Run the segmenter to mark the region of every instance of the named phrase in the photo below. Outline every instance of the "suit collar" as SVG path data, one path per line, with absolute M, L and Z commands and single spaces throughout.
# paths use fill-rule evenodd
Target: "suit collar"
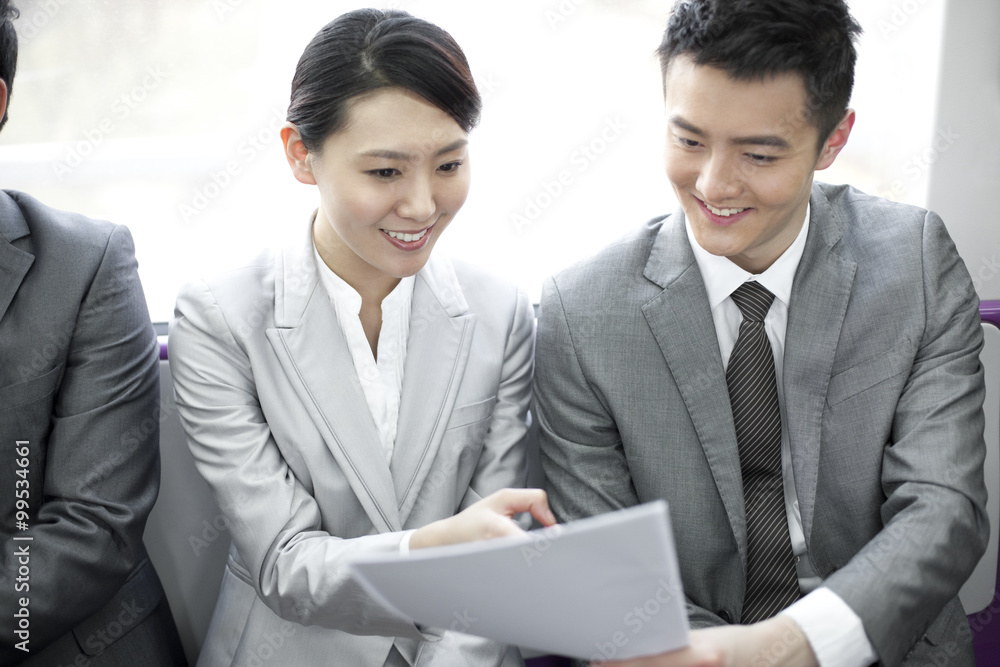
M 745 511 L 737 446 L 726 382 L 707 293 L 684 227 L 683 211 L 679 211 L 665 220 L 654 241 L 643 275 L 664 290 L 641 308 L 674 378 L 703 447 L 717 487 L 729 517 L 741 554 L 745 558 Z M 857 265 L 840 242 L 849 222 L 844 212 L 829 201 L 825 185 L 812 188 L 810 229 L 791 291 L 783 367 L 783 385 L 796 388 L 784 395 L 796 488 L 805 537 L 809 541 L 816 495 L 823 411 L 834 359 Z
M 796 390 L 784 394 L 797 497 L 805 536 L 809 542 L 815 503 L 822 432 L 822 418 L 834 360 L 852 289 L 857 264 L 841 241 L 850 222 L 842 207 L 837 207 L 828 199 L 826 185 L 814 185 L 811 199 L 812 223 L 792 290 L 785 340 L 783 384 Z
M 686 235 L 683 211 L 678 211 L 665 220 L 655 239 L 644 273 L 647 278 L 663 288 L 662 292 L 642 306 L 642 311 L 666 361 L 698 436 L 729 519 L 742 557 L 746 554 L 746 526 L 739 458 L 726 382 L 706 289 Z
M 0 319 L 1 321 L 34 260 L 33 254 L 15 246 L 13 242 L 30 235 L 30 229 L 24 216 L 16 201 L 5 191 L 0 191 L 0 243 Z
M 319 282 L 310 233 L 305 242 L 282 251 L 275 267 L 275 328 L 266 332 L 271 344 L 346 478 L 379 532 L 401 530 L 416 501 L 444 432 L 468 358 L 474 322 L 451 261 L 434 256 L 417 275 L 414 288 L 396 441 L 391 466 L 386 464 L 375 425 L 368 410 L 347 343 L 328 298 Z
M 698 245 L 689 221 L 685 220 L 685 229 L 688 240 L 706 287 L 709 298 L 709 305 L 712 310 L 724 301 L 741 285 L 750 279 L 754 279 L 766 288 L 787 307 L 790 301 L 790 296 L 796 270 L 800 263 L 810 225 L 811 208 L 807 205 L 805 216 L 798 233 L 790 246 L 762 273 L 754 274 L 743 269 L 725 257 L 713 255 Z
M 451 261 L 444 257 L 432 255 L 430 261 L 417 275 L 411 309 L 410 331 L 403 379 L 396 444 L 390 469 L 394 483 L 401 519 L 404 524 L 418 501 L 456 401 L 470 353 L 476 318 L 468 310 L 468 305 Z

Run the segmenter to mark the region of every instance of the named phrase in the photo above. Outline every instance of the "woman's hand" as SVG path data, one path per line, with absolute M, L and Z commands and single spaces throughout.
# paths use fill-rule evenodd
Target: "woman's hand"
M 470 506 L 455 516 L 431 523 L 415 531 L 410 540 L 410 549 L 415 549 L 487 539 L 525 533 L 513 519 L 514 515 L 529 511 L 532 516 L 545 526 L 555 525 L 556 520 L 548 505 L 546 493 L 540 489 L 509 489 L 497 491 Z

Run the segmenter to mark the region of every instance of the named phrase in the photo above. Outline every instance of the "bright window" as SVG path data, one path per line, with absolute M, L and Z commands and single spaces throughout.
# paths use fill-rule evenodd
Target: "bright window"
M 486 101 L 483 122 L 472 134 L 473 187 L 470 199 L 438 249 L 471 259 L 511 278 L 537 299 L 544 276 L 591 253 L 655 215 L 675 208 L 661 165 L 662 126 L 660 77 L 654 55 L 671 2 L 648 0 L 512 0 L 497 4 L 453 0 L 371 3 L 306 0 L 20 0 L 21 53 L 8 124 L 0 136 L 0 180 L 5 188 L 24 190 L 51 205 L 129 225 L 136 240 L 141 275 L 154 321 L 168 321 L 180 283 L 240 262 L 261 248 L 302 239 L 317 194 L 291 177 L 278 138 L 295 61 L 312 35 L 339 12 L 370 4 L 403 8 L 449 29 L 466 51 Z M 864 27 L 855 98 L 858 121 L 847 150 L 821 178 L 922 205 L 926 196 L 929 152 L 938 133 L 933 117 L 943 0 L 907 4 L 888 0 L 854 0 L 854 12 Z

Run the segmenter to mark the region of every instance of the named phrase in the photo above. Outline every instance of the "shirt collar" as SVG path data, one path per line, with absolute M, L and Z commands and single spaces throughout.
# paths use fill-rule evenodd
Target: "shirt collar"
M 748 280 L 754 279 L 774 294 L 776 298 L 788 306 L 794 277 L 803 253 L 811 216 L 811 206 L 807 204 L 807 209 L 800 231 L 793 242 L 772 265 L 761 274 L 753 274 L 742 269 L 726 257 L 713 255 L 700 246 L 695 239 L 689 220 L 685 217 L 685 226 L 688 238 L 709 297 L 710 308 L 713 309 L 730 296 L 735 289 Z
M 351 313 L 360 314 L 362 299 L 360 293 L 338 275 L 324 262 L 314 244 L 313 250 L 321 281 L 333 301 L 349 308 Z M 383 319 L 390 313 L 397 310 L 407 303 L 412 295 L 415 279 L 413 275 L 401 279 L 397 285 L 382 301 L 381 306 Z

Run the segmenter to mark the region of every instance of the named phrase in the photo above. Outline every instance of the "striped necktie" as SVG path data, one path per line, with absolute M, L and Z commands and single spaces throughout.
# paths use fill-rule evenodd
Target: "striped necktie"
M 785 510 L 781 464 L 781 425 L 772 348 L 764 330 L 764 318 L 775 296 L 757 282 L 746 282 L 730 295 L 743 315 L 738 337 L 727 367 L 727 382 L 734 419 L 743 483 L 748 541 L 746 587 L 741 623 L 748 624 L 770 618 L 796 600 L 800 595 Z

